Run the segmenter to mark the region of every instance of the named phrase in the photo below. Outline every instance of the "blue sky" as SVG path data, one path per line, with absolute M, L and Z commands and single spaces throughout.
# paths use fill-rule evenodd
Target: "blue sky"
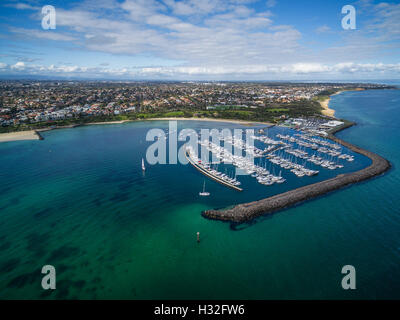
M 231 0 L 85 0 L 77 1 L 3 0 L 0 4 L 0 77 L 42 76 L 56 78 L 76 78 L 138 80 L 145 79 L 194 80 L 320 80 L 400 79 L 400 2 L 364 0 L 355 1 Z M 355 30 L 344 30 L 341 25 L 342 16 L 341 10 L 344 5 L 353 5 L 356 10 L 357 25 Z M 53 5 L 56 10 L 56 30 L 43 30 L 41 23 L 42 17 L 41 8 L 46 5 Z

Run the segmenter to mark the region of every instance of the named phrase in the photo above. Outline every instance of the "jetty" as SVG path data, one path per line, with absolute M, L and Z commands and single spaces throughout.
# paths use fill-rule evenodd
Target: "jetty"
M 202 212 L 203 216 L 210 219 L 234 222 L 235 223 L 242 223 L 253 219 L 259 216 L 264 215 L 271 214 L 304 201 L 306 201 L 339 189 L 349 185 L 367 180 L 380 175 L 384 173 L 391 168 L 391 164 L 384 158 L 376 154 L 344 141 L 330 134 L 329 138 L 335 142 L 344 146 L 357 153 L 368 157 L 373 163 L 366 168 L 352 173 L 341 174 L 333 178 L 292 190 L 257 201 L 237 205 L 230 209 L 214 210 L 209 210 Z
M 35 134 L 38 136 L 39 140 L 44 140 L 44 138 L 41 134 L 40 131 L 35 131 Z
M 234 184 L 232 180 L 230 179 L 225 178 L 212 173 L 212 171 L 207 169 L 204 165 L 202 165 L 200 160 L 194 159 L 191 153 L 191 149 L 186 149 L 185 155 L 190 164 L 199 171 L 206 176 L 219 183 L 223 185 L 233 189 L 237 191 L 243 191 L 243 189 Z

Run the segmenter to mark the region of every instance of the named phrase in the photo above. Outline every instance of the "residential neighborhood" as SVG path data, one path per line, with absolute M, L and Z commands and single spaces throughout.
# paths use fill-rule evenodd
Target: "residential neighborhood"
M 354 87 L 354 84 L 325 84 L 297 83 L 227 82 L 113 82 L 100 81 L 96 82 L 84 81 L 19 81 L 0 81 L 0 125 L 4 127 L 17 125 L 78 119 L 100 116 L 115 116 L 139 112 L 161 112 L 182 110 L 256 109 L 265 110 L 295 103 L 310 101 L 314 97 L 322 93 Z M 369 87 L 367 83 L 362 87 Z

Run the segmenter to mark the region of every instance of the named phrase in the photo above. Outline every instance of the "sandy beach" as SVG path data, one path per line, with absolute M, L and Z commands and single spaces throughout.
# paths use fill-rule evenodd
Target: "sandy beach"
M 0 134 L 0 143 L 3 142 L 19 141 L 28 140 L 39 140 L 40 138 L 38 134 L 34 131 L 33 130 L 31 131 L 24 131 L 16 132 L 4 133 Z
M 122 121 L 117 121 L 101 122 L 94 122 L 83 124 L 86 125 L 95 125 L 112 124 L 122 124 L 127 122 L 131 122 L 135 120 L 120 120 Z
M 328 98 L 324 100 L 319 102 L 322 108 L 323 108 L 322 113 L 323 115 L 331 117 L 334 117 L 335 113 L 335 110 L 329 108 L 329 106 L 330 98 Z

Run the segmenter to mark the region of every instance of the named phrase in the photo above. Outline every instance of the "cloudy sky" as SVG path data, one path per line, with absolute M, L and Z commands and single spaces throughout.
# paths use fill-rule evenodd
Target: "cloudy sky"
M 337 0 L 260 0 L 83 0 L 79 1 L 1 0 L 0 5 L 0 78 L 42 76 L 54 78 L 139 80 L 143 79 L 192 80 L 325 80 L 400 79 L 400 1 L 385 1 L 361 0 L 354 2 Z M 341 21 L 344 16 L 341 12 L 344 5 L 353 5 L 356 9 L 356 30 L 343 30 Z M 56 8 L 56 30 L 46 30 L 42 28 L 42 8 L 47 4 Z

